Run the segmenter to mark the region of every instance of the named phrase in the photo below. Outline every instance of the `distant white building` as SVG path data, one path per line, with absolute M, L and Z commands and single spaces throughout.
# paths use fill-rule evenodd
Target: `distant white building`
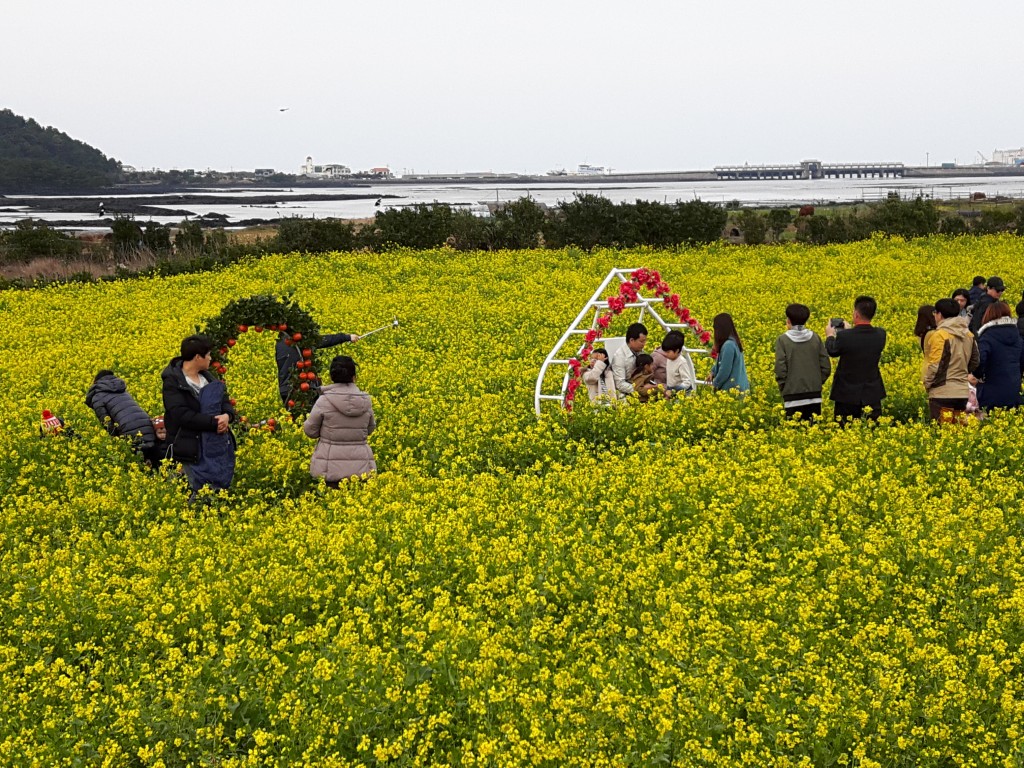
M 316 165 L 314 164 L 311 156 L 307 156 L 306 161 L 300 168 L 300 175 L 315 178 L 340 178 L 352 175 L 351 169 L 347 166 L 338 164 Z
M 994 150 L 992 156 L 992 162 L 1004 165 L 1020 165 L 1024 164 L 1024 148 L 1001 150 Z

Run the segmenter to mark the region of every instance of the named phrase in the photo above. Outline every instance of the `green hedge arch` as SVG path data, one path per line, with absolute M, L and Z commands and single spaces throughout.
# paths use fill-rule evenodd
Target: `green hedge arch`
M 291 394 L 287 406 L 293 417 L 308 413 L 312 406 L 319 384 L 319 370 L 316 353 L 320 335 L 319 326 L 308 312 L 289 296 L 279 297 L 269 294 L 261 294 L 230 301 L 215 318 L 208 320 L 202 332 L 214 342 L 211 365 L 211 371 L 222 377 L 226 372 L 230 353 L 240 335 L 250 332 L 287 333 L 286 344 L 298 348 L 301 358 L 291 371 Z

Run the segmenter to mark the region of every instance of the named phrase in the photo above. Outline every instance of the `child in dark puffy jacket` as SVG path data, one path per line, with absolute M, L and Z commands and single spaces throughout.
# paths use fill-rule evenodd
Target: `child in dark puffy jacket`
M 149 454 L 156 448 L 158 442 L 152 420 L 127 390 L 124 380 L 118 377 L 110 370 L 105 369 L 98 372 L 87 394 L 85 402 L 95 413 L 100 422 L 110 435 L 130 437 L 133 442 L 133 449 L 149 458 Z

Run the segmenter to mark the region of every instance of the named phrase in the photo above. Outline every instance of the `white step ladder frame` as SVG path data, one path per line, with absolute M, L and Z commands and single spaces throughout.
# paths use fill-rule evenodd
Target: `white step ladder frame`
M 570 375 L 569 360 L 582 352 L 586 342 L 580 344 L 571 355 L 559 356 L 565 344 L 574 336 L 585 336 L 589 330 L 598 328 L 597 321 L 602 311 L 608 308 L 608 301 L 602 296 L 617 277 L 619 284 L 632 282 L 632 275 L 638 268 L 612 268 L 572 323 L 549 353 L 541 367 L 535 387 L 535 414 L 540 417 L 544 401 L 558 401 L 564 406 Z M 636 322 L 642 322 L 648 313 L 665 332 L 675 329 L 692 332 L 692 328 L 686 323 L 666 322 L 656 309 L 657 305 L 664 306 L 663 299 L 639 295 L 637 301 L 624 304 L 624 309 L 639 308 L 640 312 Z M 551 365 L 563 365 L 567 368 L 562 379 L 560 394 L 544 394 L 543 387 L 545 377 Z M 684 347 L 683 352 L 692 364 L 692 354 L 709 355 L 707 348 Z M 599 340 L 607 344 L 613 341 L 624 343 L 624 337 L 603 337 Z M 592 310 L 593 314 L 589 328 L 582 328 L 581 324 Z M 706 382 L 697 382 L 700 386 Z

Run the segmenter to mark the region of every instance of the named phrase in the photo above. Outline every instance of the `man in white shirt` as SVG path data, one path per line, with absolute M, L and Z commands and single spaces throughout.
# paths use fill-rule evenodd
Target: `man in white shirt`
M 626 330 L 626 344 L 615 351 L 612 356 L 611 364 L 616 388 L 618 392 L 625 396 L 633 393 L 634 389 L 631 380 L 636 368 L 636 356 L 643 352 L 646 343 L 648 332 L 646 327 L 641 323 L 633 323 Z

